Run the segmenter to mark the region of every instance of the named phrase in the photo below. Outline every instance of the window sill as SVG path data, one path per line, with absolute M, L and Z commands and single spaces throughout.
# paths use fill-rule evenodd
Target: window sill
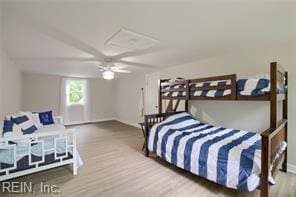
M 69 104 L 71 105 L 67 105 L 67 107 L 84 107 L 86 105 L 84 104 Z

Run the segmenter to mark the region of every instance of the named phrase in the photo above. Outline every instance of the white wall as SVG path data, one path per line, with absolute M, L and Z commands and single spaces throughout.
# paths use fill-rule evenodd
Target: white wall
M 1 120 L 3 120 L 4 116 L 14 113 L 16 113 L 21 110 L 22 94 L 22 90 L 21 86 L 22 74 L 20 70 L 11 62 L 9 58 L 1 48 L 0 49 L 0 97 L 1 95 L 0 104 L 0 114 Z M 0 125 L 2 129 L 2 123 L 3 121 L 0 121 Z
M 116 82 L 116 117 L 119 121 L 136 126 L 138 126 L 139 121 L 140 122 L 144 120 L 140 116 L 139 109 L 139 105 L 141 92 L 141 88 L 145 88 L 145 75 L 135 75 L 127 78 L 117 79 Z
M 0 119 L 0 128 L 2 128 L 3 121 L 1 120 L 3 119 L 5 115 L 18 112 L 21 108 L 21 103 L 22 99 L 21 98 L 22 94 L 21 85 L 21 71 L 12 63 L 7 55 L 3 50 L 3 36 L 1 31 L 2 25 L 2 19 L 3 21 L 1 7 L 0 5 Z
M 59 115 L 60 92 L 61 86 L 61 79 L 59 76 L 49 75 L 37 74 L 23 73 L 23 79 L 22 83 L 23 89 L 23 103 L 22 108 L 24 111 L 28 111 L 37 112 L 42 111 L 53 110 L 55 115 Z
M 24 73 L 22 82 L 23 86 L 23 105 L 22 107 L 24 111 L 38 111 L 53 110 L 55 115 L 59 115 L 60 109 L 60 101 L 61 81 L 62 77 L 58 76 L 50 75 L 39 74 L 29 73 Z M 91 120 L 96 121 L 113 118 L 115 115 L 115 92 L 114 90 L 115 86 L 113 81 L 108 81 L 101 79 L 90 79 L 91 112 Z M 80 122 L 83 118 L 83 111 L 78 107 L 74 107 L 70 109 L 70 122 Z
M 114 118 L 116 114 L 116 85 L 115 81 L 110 81 L 102 79 L 92 79 L 90 80 L 90 84 L 91 102 L 92 114 L 91 116 L 93 120 L 102 120 L 107 119 Z

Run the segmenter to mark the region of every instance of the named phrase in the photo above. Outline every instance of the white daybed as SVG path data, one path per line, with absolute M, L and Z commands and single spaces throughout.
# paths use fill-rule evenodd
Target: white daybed
M 75 129 L 66 129 L 64 125 L 61 117 L 54 117 L 55 123 L 50 125 L 42 125 L 34 132 L 35 133 L 17 136 L 12 135 L 10 136 L 0 137 L 0 181 L 6 180 L 37 172 L 60 166 L 71 164 L 73 165 L 73 174 L 77 175 L 77 168 L 82 165 L 82 161 L 77 151 Z

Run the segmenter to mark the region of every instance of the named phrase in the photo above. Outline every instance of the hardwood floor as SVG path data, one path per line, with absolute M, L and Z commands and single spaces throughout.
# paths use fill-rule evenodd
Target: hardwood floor
M 184 197 L 191 196 L 205 197 L 218 196 L 260 196 L 258 191 L 250 193 L 239 193 L 235 191 L 210 182 L 170 165 L 161 159 L 153 156 L 146 158 L 141 151 L 143 140 L 142 132 L 138 129 L 115 121 L 110 121 L 102 123 L 76 126 L 79 152 L 84 162 L 83 166 L 79 168 L 77 176 L 73 176 L 71 166 L 66 166 L 57 168 L 12 180 L 10 181 L 25 181 L 33 183 L 35 194 L 10 194 L 0 192 L 0 196 L 75 196 L 79 197 L 98 196 L 180 196 Z M 296 174 L 284 173 L 279 172 L 276 178 L 278 184 L 272 187 L 270 196 L 283 197 L 287 196 L 296 197 Z M 57 185 L 60 192 L 59 194 L 44 195 L 40 193 L 40 182 L 52 185 Z

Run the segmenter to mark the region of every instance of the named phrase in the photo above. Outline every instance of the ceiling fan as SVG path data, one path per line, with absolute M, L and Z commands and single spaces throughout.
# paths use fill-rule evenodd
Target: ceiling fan
M 102 64 L 97 66 L 102 73 L 102 77 L 107 80 L 111 80 L 114 79 L 115 73 L 115 72 L 120 73 L 131 73 L 131 71 L 127 70 L 123 70 L 124 66 L 120 66 L 115 64 L 111 58 L 105 58 L 103 63 Z

